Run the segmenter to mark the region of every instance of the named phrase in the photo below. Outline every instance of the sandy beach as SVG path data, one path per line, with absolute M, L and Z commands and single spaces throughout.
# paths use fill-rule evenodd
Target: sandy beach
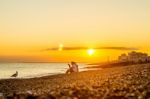
M 141 64 L 139 65 L 135 65 L 125 66 L 121 67 L 107 68 L 100 70 L 87 71 L 78 73 L 66 74 L 55 75 L 51 76 L 47 76 L 38 78 L 24 79 L 10 79 L 0 80 L 0 93 L 4 95 L 4 96 L 8 98 L 17 97 L 20 99 L 22 97 L 26 98 L 30 96 L 34 99 L 125 99 L 129 98 L 134 99 L 150 99 L 150 64 Z

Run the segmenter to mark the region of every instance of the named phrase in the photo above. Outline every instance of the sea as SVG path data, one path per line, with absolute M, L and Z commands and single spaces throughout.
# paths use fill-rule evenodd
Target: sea
M 14 79 L 14 78 L 10 76 L 13 75 L 17 70 L 18 72 L 18 77 L 16 78 L 32 78 L 45 76 L 49 75 L 64 74 L 68 68 L 68 64 L 67 66 L 68 63 L 0 63 L 0 79 Z M 85 63 L 78 63 L 79 69 L 79 71 L 86 71 L 90 69 L 91 68 L 85 68 L 89 66 Z

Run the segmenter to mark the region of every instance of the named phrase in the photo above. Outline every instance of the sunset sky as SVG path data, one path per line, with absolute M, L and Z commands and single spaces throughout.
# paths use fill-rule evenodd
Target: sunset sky
M 108 57 L 112 60 L 116 59 L 119 54 L 129 52 L 133 50 L 142 51 L 150 54 L 150 0 L 0 0 L 0 61 L 11 62 L 66 62 L 70 61 L 85 62 L 92 62 L 107 61 Z M 93 52 L 88 50 L 93 48 Z M 62 46 L 62 50 L 58 49 Z

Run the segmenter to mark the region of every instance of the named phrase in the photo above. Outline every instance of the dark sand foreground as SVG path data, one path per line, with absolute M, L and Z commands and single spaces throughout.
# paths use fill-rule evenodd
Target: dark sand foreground
M 136 99 L 150 99 L 150 64 L 142 64 L 138 65 L 126 66 L 122 67 L 106 68 L 102 70 L 92 71 L 83 72 L 70 74 L 65 74 L 50 76 L 38 78 L 26 79 L 16 79 L 0 80 L 0 93 L 3 93 L 5 97 L 12 98 L 14 92 L 14 97 L 19 97 L 22 99 L 24 99 L 20 97 L 29 97 L 26 95 L 32 94 L 32 96 L 30 96 L 30 98 L 35 99 L 37 98 L 40 99 L 92 99 L 123 99 L 121 98 L 129 99 L 127 98 Z

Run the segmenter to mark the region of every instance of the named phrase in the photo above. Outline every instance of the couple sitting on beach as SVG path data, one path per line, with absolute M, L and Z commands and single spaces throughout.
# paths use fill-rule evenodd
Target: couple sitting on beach
M 66 71 L 66 74 L 69 74 L 75 72 L 79 72 L 78 65 L 77 66 L 76 62 L 70 62 L 72 63 L 67 65 L 69 65 L 69 69 Z

